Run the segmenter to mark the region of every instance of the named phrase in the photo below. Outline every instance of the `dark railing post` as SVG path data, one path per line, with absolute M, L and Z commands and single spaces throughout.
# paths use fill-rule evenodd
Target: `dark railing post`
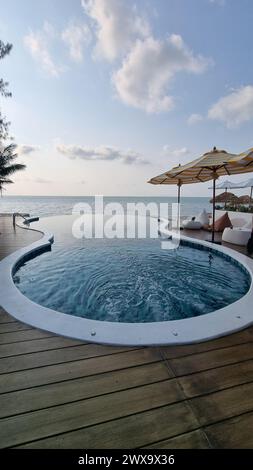
M 213 182 L 213 207 L 212 224 L 212 242 L 214 242 L 215 234 L 215 226 L 214 228 L 215 220 L 215 206 L 216 190 L 216 175 L 214 175 Z

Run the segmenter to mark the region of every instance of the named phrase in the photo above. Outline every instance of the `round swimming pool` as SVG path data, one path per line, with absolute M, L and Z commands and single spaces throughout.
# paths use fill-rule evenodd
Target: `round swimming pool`
M 249 290 L 250 278 L 246 270 L 229 258 L 214 250 L 204 249 L 202 246 L 181 241 L 179 247 L 171 250 L 161 249 L 161 239 L 142 239 L 75 239 L 72 234 L 73 217 L 59 217 L 57 226 L 51 227 L 54 233 L 54 242 L 52 250 L 28 261 L 19 268 L 14 277 L 14 281 L 22 293 L 38 304 L 67 314 L 100 321 L 140 323 L 178 320 L 203 315 L 227 306 L 241 298 Z
M 68 336 L 99 342 L 113 344 L 178 344 L 199 341 L 240 329 L 251 322 L 252 282 L 252 261 L 235 252 L 207 243 L 181 237 L 179 246 L 173 250 L 161 249 L 161 239 L 113 238 L 76 239 L 72 234 L 72 227 L 76 216 L 60 216 L 44 219 L 32 227 L 46 229 L 44 238 L 18 253 L 6 259 L 6 269 L 11 266 L 11 279 L 6 281 L 6 297 L 3 302 L 3 307 L 18 318 L 35 326 Z M 50 232 L 54 234 L 54 242 L 51 246 L 48 242 Z

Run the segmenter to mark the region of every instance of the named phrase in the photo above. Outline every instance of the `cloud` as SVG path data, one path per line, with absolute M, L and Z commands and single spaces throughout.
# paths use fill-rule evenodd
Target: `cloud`
M 149 33 L 149 24 L 143 17 L 137 14 L 136 7 L 132 7 L 127 0 L 80 0 L 85 12 L 93 22 L 95 26 L 96 41 L 95 52 L 95 56 L 103 58 L 111 62 L 125 53 L 138 36 L 140 38 L 146 37 Z
M 33 181 L 40 184 L 50 184 L 53 182 L 50 180 L 39 177 L 38 177 L 33 180 Z
M 30 31 L 30 33 L 24 37 L 24 45 L 28 50 L 35 61 L 39 63 L 43 70 L 49 75 L 55 77 L 59 76 L 63 69 L 60 65 L 56 64 L 51 54 L 50 49 L 51 44 L 54 39 L 56 35 L 55 31 L 52 25 L 45 21 L 42 30 L 35 31 Z
M 93 148 L 85 147 L 83 146 L 58 144 L 56 147 L 57 151 L 71 159 L 76 159 L 78 158 L 83 160 L 94 161 L 98 160 L 103 161 L 110 161 L 117 160 L 121 161 L 126 164 L 130 164 L 135 163 L 142 164 L 149 163 L 141 157 L 141 155 L 131 150 L 123 151 L 115 147 L 107 146 L 101 146 Z
M 228 128 L 233 128 L 237 127 L 244 122 L 251 120 L 253 117 L 253 86 L 249 85 L 236 89 L 226 96 L 221 98 L 209 109 L 208 114 L 208 118 L 213 120 L 217 120 L 225 123 Z
M 34 183 L 45 184 L 49 184 L 53 183 L 53 181 L 39 177 L 33 178 L 26 177 L 22 178 L 16 178 L 15 181 L 18 182 L 25 182 Z
M 185 147 L 180 148 L 172 150 L 168 145 L 165 145 L 163 148 L 163 152 L 167 155 L 165 156 L 169 156 L 173 158 L 175 158 L 174 159 L 183 157 L 189 154 L 189 149 Z
M 77 63 L 81 63 L 83 59 L 84 50 L 89 44 L 91 40 L 91 33 L 89 27 L 85 24 L 78 24 L 71 22 L 62 33 L 61 36 L 62 39 L 69 49 L 69 54 L 72 59 Z
M 39 150 L 41 148 L 38 146 L 32 145 L 28 145 L 22 144 L 17 146 L 17 153 L 20 155 L 28 155 Z
M 174 77 L 177 73 L 182 71 L 197 74 L 202 73 L 210 63 L 210 61 L 200 56 L 195 56 L 183 41 L 182 36 L 173 34 L 164 40 L 157 40 L 150 36 L 143 40 L 138 40 L 125 59 L 121 67 L 113 76 L 113 80 L 118 96 L 124 104 L 144 110 L 149 113 L 156 113 L 168 111 L 172 109 L 174 105 L 174 98 L 167 93 L 168 87 Z
M 203 116 L 199 114 L 195 113 L 194 113 L 190 115 L 187 121 L 188 124 L 191 125 L 197 124 L 199 122 L 203 120 Z

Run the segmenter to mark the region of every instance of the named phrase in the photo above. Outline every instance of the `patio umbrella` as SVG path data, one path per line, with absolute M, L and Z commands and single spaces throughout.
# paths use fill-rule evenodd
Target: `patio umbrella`
M 212 242 L 214 242 L 215 234 L 214 228 L 215 218 L 215 209 L 216 187 L 216 180 L 221 176 L 248 172 L 253 170 L 253 164 L 251 168 L 242 164 L 240 159 L 236 160 L 238 155 L 229 153 L 224 150 L 218 150 L 215 146 L 213 150 L 204 154 L 199 158 L 187 164 L 173 168 L 170 172 L 171 177 L 181 178 L 179 177 L 192 178 L 197 178 L 198 180 L 203 182 L 213 180 L 213 211 L 212 234 Z M 253 163 L 253 157 L 251 162 Z
M 148 183 L 156 185 L 177 185 L 178 189 L 177 199 L 178 205 L 177 226 L 179 226 L 179 206 L 181 198 L 181 189 L 182 185 L 186 184 L 199 183 L 199 179 L 186 176 L 183 175 L 178 177 L 173 175 L 174 176 L 171 176 L 169 171 L 162 174 L 152 178 L 148 181 Z

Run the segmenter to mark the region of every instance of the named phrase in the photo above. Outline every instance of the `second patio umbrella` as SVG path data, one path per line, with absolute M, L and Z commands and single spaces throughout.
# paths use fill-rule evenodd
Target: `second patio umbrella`
M 178 208 L 177 225 L 179 228 L 179 206 L 181 198 L 181 187 L 185 184 L 199 183 L 200 181 L 198 178 L 185 176 L 184 175 L 176 176 L 175 175 L 171 176 L 169 171 L 162 174 L 152 178 L 148 181 L 148 183 L 156 185 L 177 185 L 178 189 L 178 193 L 177 198 Z

